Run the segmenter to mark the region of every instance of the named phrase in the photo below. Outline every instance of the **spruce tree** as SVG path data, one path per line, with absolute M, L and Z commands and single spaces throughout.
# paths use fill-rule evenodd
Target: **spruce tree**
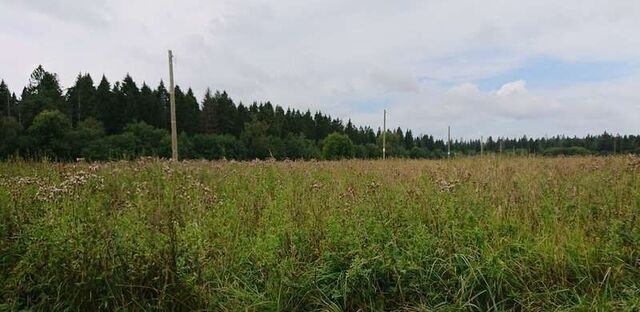
M 161 110 L 160 125 L 161 128 L 170 129 L 171 125 L 170 124 L 170 96 L 168 91 L 165 87 L 163 81 L 161 80 L 157 88 L 154 93 L 155 97 L 156 104 L 159 108 Z
M 215 116 L 216 124 L 218 128 L 218 132 L 222 134 L 233 134 L 235 131 L 235 126 L 236 116 L 237 110 L 233 101 L 224 90 L 221 94 L 218 90 L 217 90 L 214 96 L 216 112 Z
M 112 126 L 109 121 L 108 118 L 109 113 L 108 112 L 112 106 L 113 97 L 111 92 L 111 88 L 110 84 L 105 76 L 103 75 L 99 84 L 96 90 L 95 97 L 96 118 L 101 122 L 106 129 L 112 129 Z
M 113 86 L 111 94 L 111 99 L 105 112 L 105 119 L 104 123 L 105 129 L 108 134 L 114 134 L 122 132 L 126 124 L 131 120 L 130 113 L 127 109 L 127 95 L 123 92 L 123 88 L 119 82 L 115 82 Z
M 1 82 L 0 80 L 0 117 L 6 117 L 10 116 L 11 109 L 10 104 L 11 96 L 10 91 L 7 85 L 3 79 Z
M 211 94 L 211 90 L 207 89 L 205 93 L 204 98 L 202 104 L 202 111 L 201 115 L 202 121 L 202 128 L 205 133 L 218 133 L 218 129 L 219 127 L 216 119 L 217 103 Z
M 89 117 L 96 117 L 97 113 L 95 97 L 96 90 L 95 90 L 92 78 L 89 74 L 83 75 L 79 73 L 74 86 L 68 89 L 66 98 L 67 104 L 67 112 L 69 110 L 72 127 L 76 128 L 79 122 Z
M 27 128 L 31 123 L 34 117 L 43 110 L 57 110 L 63 112 L 68 118 L 69 112 L 66 107 L 61 88 L 56 75 L 45 71 L 41 64 L 32 72 L 29 84 L 23 91 L 22 97 L 21 118 L 23 127 Z
M 126 112 L 125 119 L 125 124 L 135 120 L 139 121 L 143 120 L 143 116 L 140 100 L 139 102 L 140 91 L 132 77 L 128 73 L 123 80 L 120 90 L 121 92 L 121 98 L 124 102 L 123 104 Z
M 139 94 L 138 105 L 136 105 L 137 111 L 138 120 L 143 121 L 149 125 L 160 128 L 162 127 L 163 113 L 164 113 L 160 103 L 156 99 L 156 97 L 152 89 L 144 83 L 143 83 Z
M 175 89 L 176 109 L 176 116 L 177 128 L 179 133 L 184 132 L 191 134 L 199 132 L 201 128 L 200 125 L 200 112 L 198 103 L 191 89 L 188 89 L 186 94 L 182 91 L 180 87 L 176 85 Z

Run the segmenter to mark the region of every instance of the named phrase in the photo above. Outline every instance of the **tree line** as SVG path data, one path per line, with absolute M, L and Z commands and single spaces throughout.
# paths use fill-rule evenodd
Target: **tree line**
M 169 92 L 162 81 L 154 89 L 144 82 L 139 86 L 129 74 L 121 81 L 111 84 L 104 75 L 97 84 L 89 74 L 79 74 L 73 86 L 63 91 L 56 74 L 37 66 L 19 97 L 11 91 L 4 81 L 0 81 L 0 159 L 15 156 L 38 159 L 45 157 L 57 160 L 70 160 L 81 158 L 92 160 L 108 160 L 146 156 L 170 157 L 171 153 Z M 237 103 L 225 92 L 207 90 L 202 100 L 198 102 L 191 88 L 184 89 L 175 86 L 176 114 L 179 136 L 179 151 L 181 158 L 221 159 L 307 159 L 378 158 L 382 156 L 382 132 L 367 126 L 356 126 L 350 121 L 344 122 L 323 113 L 284 108 L 269 102 Z M 532 154 L 555 155 L 629 153 L 640 153 L 640 137 L 634 135 L 616 136 L 605 134 L 581 138 L 558 136 L 550 138 L 488 138 L 482 148 L 488 153 Z M 447 143 L 430 135 L 414 136 L 411 130 L 398 128 L 386 132 L 387 152 L 388 157 L 440 158 L 447 156 Z M 480 140 L 454 140 L 450 146 L 454 155 L 473 155 L 481 153 Z

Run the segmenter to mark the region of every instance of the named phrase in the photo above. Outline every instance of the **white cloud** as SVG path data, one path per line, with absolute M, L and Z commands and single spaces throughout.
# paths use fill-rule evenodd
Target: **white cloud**
M 526 82 L 522 80 L 519 80 L 511 82 L 505 84 L 498 90 L 497 90 L 495 94 L 500 97 L 507 97 L 520 95 L 525 94 L 527 93 L 526 84 Z
M 378 115 L 348 104 L 358 99 L 384 97 L 392 114 L 390 122 L 438 135 L 451 122 L 463 136 L 560 133 L 583 134 L 603 131 L 638 132 L 633 118 L 638 117 L 637 75 L 621 80 L 571 85 L 551 90 L 529 89 L 524 82 L 511 82 L 496 90 L 482 90 L 473 81 L 494 76 L 521 66 L 528 58 L 540 56 L 564 60 L 640 62 L 640 2 L 632 0 L 608 1 L 589 0 L 487 1 L 464 0 L 454 1 L 395 1 L 281 0 L 277 1 L 237 0 L 132 1 L 6 0 L 0 10 L 0 40 L 4 47 L 0 56 L 0 76 L 17 92 L 27 82 L 30 71 L 39 63 L 59 74 L 65 86 L 69 86 L 79 71 L 87 71 L 98 77 L 104 72 L 111 80 L 120 79 L 128 72 L 138 81 L 146 81 L 153 85 L 167 76 L 166 50 L 172 48 L 177 56 L 176 77 L 179 84 L 192 86 L 198 95 L 208 87 L 227 90 L 234 99 L 248 102 L 267 99 L 284 106 L 324 111 L 339 117 L 375 127 L 380 124 Z

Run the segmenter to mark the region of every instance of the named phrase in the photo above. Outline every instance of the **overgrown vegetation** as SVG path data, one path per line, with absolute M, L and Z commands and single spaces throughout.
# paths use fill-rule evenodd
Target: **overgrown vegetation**
M 330 310 L 334 311 L 403 310 L 625 310 L 640 310 L 640 159 L 633 157 L 523 158 L 459 158 L 451 161 L 413 161 L 409 160 L 317 162 L 219 162 L 193 161 L 174 163 L 151 159 L 130 162 L 57 164 L 14 161 L 0 164 L 0 309 L 72 310 L 248 310 L 261 311 Z

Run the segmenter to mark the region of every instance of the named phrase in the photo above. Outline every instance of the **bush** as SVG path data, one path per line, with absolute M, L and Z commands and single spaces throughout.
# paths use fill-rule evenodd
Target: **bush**
M 411 149 L 409 154 L 411 158 L 417 159 L 428 158 L 429 154 L 429 153 L 426 149 L 417 147 L 415 147 L 415 146 Z
M 304 135 L 295 135 L 289 134 L 284 142 L 286 151 L 286 157 L 290 159 L 307 159 L 316 158 L 318 154 L 313 141 L 305 139 Z
M 354 146 L 352 142 L 347 135 L 342 134 L 334 132 L 325 138 L 323 148 L 323 154 L 324 158 L 330 160 L 334 160 L 348 158 L 352 158 L 354 155 Z
M 224 157 L 224 153 L 223 140 L 220 136 L 216 135 L 208 134 L 195 134 L 191 140 L 193 145 L 193 149 L 194 157 L 197 158 L 211 160 L 220 159 Z
M 56 159 L 68 159 L 70 151 L 69 146 L 65 139 L 67 134 L 71 127 L 71 125 L 67 117 L 59 111 L 55 110 L 52 111 L 44 110 L 35 117 L 32 124 L 28 130 L 28 134 L 32 137 L 34 145 L 33 144 L 35 155 L 42 157 L 48 157 Z
M 124 133 L 130 133 L 135 137 L 136 143 L 135 149 L 132 151 L 132 155 L 141 156 L 159 156 L 161 152 L 161 142 L 165 136 L 169 135 L 169 132 L 163 129 L 159 129 L 149 125 L 144 122 L 129 123 L 124 129 Z
M 80 122 L 77 129 L 67 133 L 66 140 L 71 148 L 71 157 L 74 158 L 81 158 L 80 157 L 92 160 L 97 159 L 104 159 L 100 157 L 96 157 L 91 149 L 98 147 L 98 144 L 104 144 L 103 138 L 105 133 L 102 123 L 93 118 L 89 118 Z M 100 143 L 95 144 L 96 140 Z M 107 153 L 100 153 L 105 155 Z
M 19 136 L 22 129 L 20 124 L 15 118 L 11 117 L 2 117 L 0 120 L 0 158 L 6 157 L 16 152 L 18 148 Z
M 136 148 L 137 142 L 136 138 L 134 134 L 130 132 L 126 132 L 121 134 L 108 136 L 105 141 L 105 143 L 107 154 L 107 159 L 132 159 L 138 156 L 136 153 Z
M 546 156 L 558 156 L 562 155 L 566 156 L 581 155 L 588 155 L 592 153 L 587 149 L 582 147 L 575 146 L 571 146 L 573 147 L 554 147 L 546 149 L 543 151 L 543 155 Z
M 246 145 L 240 140 L 234 136 L 228 134 L 220 136 L 221 141 L 224 151 L 224 157 L 231 159 L 242 160 L 247 159 L 247 155 L 248 153 Z

